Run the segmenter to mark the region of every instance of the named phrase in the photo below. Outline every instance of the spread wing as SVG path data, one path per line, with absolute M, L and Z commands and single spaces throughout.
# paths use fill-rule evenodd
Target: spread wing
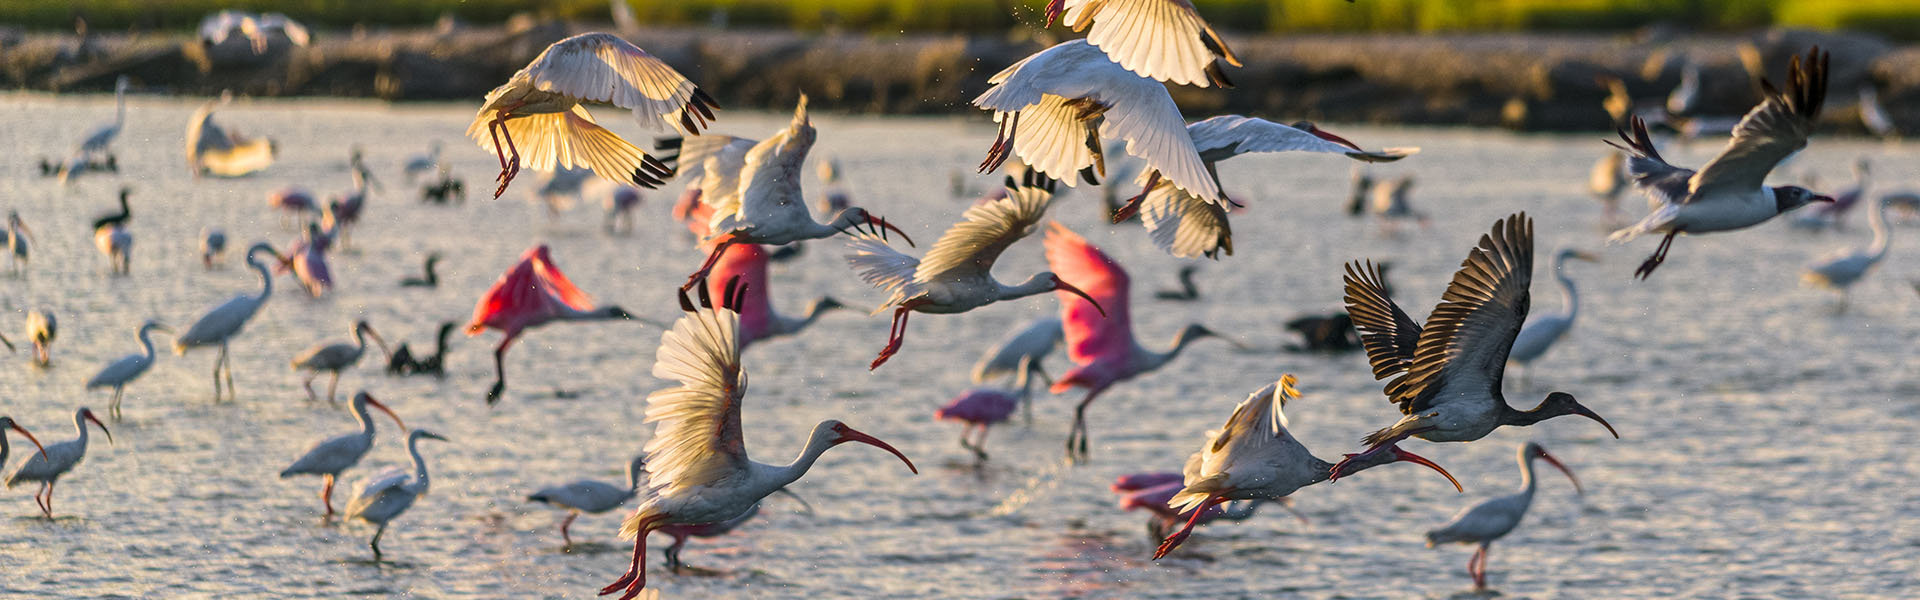
M 738 338 L 738 314 L 727 308 L 688 307 L 693 308 L 663 334 L 652 372 L 653 377 L 679 382 L 677 386 L 656 391 L 648 395 L 645 422 L 656 424 L 655 435 L 644 447 L 650 488 L 660 495 L 672 495 L 675 490 L 706 485 L 727 475 L 743 471 L 749 465 L 741 429 L 740 403 L 747 390 L 747 378 L 741 366 Z
M 607 103 L 632 110 L 637 120 L 656 128 L 663 124 L 686 133 L 694 133 L 714 118 L 711 110 L 718 106 L 704 91 L 664 62 L 611 33 L 586 33 L 558 41 L 546 49 L 524 69 L 538 90 L 557 92 L 589 101 Z
M 1142 202 L 1139 215 L 1154 245 L 1176 257 L 1191 258 L 1204 255 L 1209 258 L 1217 258 L 1220 252 L 1233 253 L 1231 228 L 1226 211 L 1218 205 L 1198 198 L 1183 190 L 1162 181 L 1149 191 Z
M 1056 222 L 1051 225 L 1044 241 L 1049 270 L 1064 282 L 1082 290 L 1106 310 L 1104 315 L 1085 299 L 1066 291 L 1056 291 L 1061 306 L 1064 335 L 1070 360 L 1079 365 L 1089 364 L 1102 355 L 1126 356 L 1134 345 L 1129 308 L 1129 277 L 1122 268 L 1102 251 L 1079 235 Z
M 1815 47 L 1808 52 L 1804 64 L 1796 55 L 1789 66 L 1788 89 L 1783 93 L 1762 79 L 1765 100 L 1749 112 L 1736 127 L 1726 149 L 1694 175 L 1691 185 L 1695 197 L 1715 195 L 1715 190 L 1746 192 L 1761 189 L 1767 176 L 1779 162 L 1806 146 L 1827 91 L 1828 55 Z
M 1622 128 L 1618 133 L 1625 145 L 1617 144 L 1608 139 L 1607 143 L 1627 153 L 1625 171 L 1637 190 L 1660 204 L 1685 203 L 1690 199 L 1691 181 L 1695 175 L 1694 171 L 1669 164 L 1659 154 L 1650 137 L 1644 120 L 1635 115 L 1630 122 L 1631 131 Z
M 1204 161 L 1215 162 L 1248 153 L 1305 152 L 1338 154 L 1365 162 L 1393 162 L 1419 152 L 1419 148 L 1391 148 L 1378 151 L 1366 151 L 1317 135 L 1312 131 L 1256 118 L 1237 115 L 1223 115 L 1192 123 L 1186 127 Z
M 1355 328 L 1359 331 L 1376 379 L 1382 379 L 1407 372 L 1414 359 L 1422 328 L 1388 297 L 1384 283 L 1384 279 L 1377 266 L 1370 261 L 1363 263 L 1357 261 L 1348 265 L 1345 280 L 1345 303 Z
M 740 170 L 737 208 L 717 205 L 710 225 L 716 233 L 736 228 L 735 219 L 751 223 L 758 223 L 811 221 L 812 216 L 802 195 L 802 166 L 818 135 L 807 112 L 807 97 L 802 94 L 788 127 L 755 145 L 746 153 Z
M 1203 20 L 1188 0 L 1072 0 L 1066 3 L 1063 23 L 1077 31 L 1085 30 L 1091 25 L 1088 42 L 1104 51 L 1112 60 L 1129 70 L 1149 78 L 1176 84 L 1207 87 L 1212 83 L 1230 87 L 1214 60 L 1223 60 L 1238 67 L 1241 63 L 1218 34 Z
M 1485 386 L 1488 397 L 1498 393 L 1507 358 L 1514 341 L 1525 320 L 1529 307 L 1533 252 L 1532 221 L 1522 212 L 1496 222 L 1493 228 L 1468 255 L 1423 329 L 1408 373 L 1388 384 L 1386 394 L 1407 414 L 1427 410 L 1436 400 L 1440 381 L 1457 382 L 1461 385 Z
M 971 207 L 963 214 L 964 220 L 943 233 L 920 262 L 914 274 L 914 281 L 925 282 L 945 277 L 986 275 L 1004 250 L 1020 239 L 1033 233 L 1053 199 L 1053 193 L 1049 186 L 1009 186 L 1007 197 Z

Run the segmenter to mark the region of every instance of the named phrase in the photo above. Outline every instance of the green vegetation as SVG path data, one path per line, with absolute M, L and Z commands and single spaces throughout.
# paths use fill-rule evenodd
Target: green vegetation
M 1902 39 L 1920 39 L 1920 0 L 1355 0 L 1196 0 L 1201 10 L 1218 28 L 1237 31 L 1396 32 L 1575 30 L 1622 30 L 1660 22 L 1711 30 L 1733 30 L 1770 25 L 1858 29 Z M 0 3 L 0 23 L 61 30 L 83 15 L 96 29 L 189 29 L 203 16 L 223 8 L 282 12 L 320 28 L 339 28 L 358 24 L 425 25 L 447 12 L 476 23 L 498 22 L 518 12 L 569 19 L 607 20 L 607 0 L 8 0 Z M 1023 23 L 1039 24 L 1045 0 L 629 0 L 642 23 L 706 25 L 720 12 L 731 26 L 793 27 L 805 30 L 839 29 L 883 33 L 918 31 L 996 31 Z

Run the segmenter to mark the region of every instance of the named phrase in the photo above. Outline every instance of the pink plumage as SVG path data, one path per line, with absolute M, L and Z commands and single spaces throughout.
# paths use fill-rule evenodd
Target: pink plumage
M 316 207 L 311 193 L 304 189 L 296 187 L 287 187 L 267 193 L 267 201 L 270 207 L 283 210 L 296 212 L 303 211 L 313 211 Z
M 1083 290 L 1105 309 L 1105 314 L 1081 297 L 1070 293 L 1056 292 L 1062 311 L 1062 320 L 1068 356 L 1077 366 L 1055 381 L 1050 389 L 1052 393 L 1063 393 L 1074 387 L 1100 388 L 1125 377 L 1134 347 L 1131 329 L 1128 297 L 1129 279 L 1125 271 L 1113 260 L 1078 234 L 1055 222 L 1050 224 L 1044 243 L 1049 269 L 1062 280 Z
M 1002 389 L 977 387 L 966 390 L 943 407 L 936 410 L 934 415 L 936 419 L 962 422 L 975 425 L 995 424 L 1006 421 L 1018 407 L 1019 398 L 1014 394 Z
M 1176 472 L 1144 472 L 1119 476 L 1109 488 L 1114 492 L 1129 492 L 1162 486 L 1171 483 L 1183 483 L 1183 474 Z
M 706 282 L 712 297 L 726 297 L 727 283 L 737 277 L 739 282 L 747 287 L 738 309 L 740 317 L 740 343 L 743 349 L 755 341 L 767 337 L 772 327 L 772 311 L 770 302 L 768 266 L 770 262 L 769 254 L 756 244 L 736 244 L 732 250 L 726 253 L 717 261 Z M 698 223 L 704 229 L 704 221 Z M 694 222 L 688 222 L 691 229 Z
M 476 335 L 488 328 L 500 329 L 510 339 L 518 335 L 523 329 L 553 320 L 568 308 L 577 311 L 593 310 L 592 300 L 571 283 L 550 260 L 548 247 L 542 243 L 524 253 L 518 263 L 499 278 L 481 298 L 466 329 L 467 335 Z

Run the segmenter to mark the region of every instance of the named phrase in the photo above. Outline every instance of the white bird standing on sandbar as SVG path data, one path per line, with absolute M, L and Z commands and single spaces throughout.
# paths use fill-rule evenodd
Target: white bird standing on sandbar
M 379 527 L 368 544 L 377 562 L 381 555 L 378 543 L 392 519 L 403 513 L 420 497 L 428 493 L 429 483 L 427 467 L 417 447 L 417 442 L 422 439 L 448 441 L 445 437 L 420 429 L 413 429 L 408 436 L 407 447 L 415 469 L 411 475 L 403 469 L 393 468 L 360 484 L 346 510 L 347 518 L 365 521 Z
M 1468 570 L 1473 579 L 1476 590 L 1486 590 L 1486 564 L 1492 542 L 1505 536 L 1517 526 L 1529 508 L 1536 489 L 1536 483 L 1533 459 L 1542 459 L 1561 471 L 1571 480 L 1577 493 L 1582 493 L 1579 482 L 1572 471 L 1538 444 L 1530 442 L 1520 448 L 1517 457 L 1522 473 L 1521 491 L 1514 494 L 1494 498 L 1457 513 L 1449 523 L 1426 533 L 1428 548 L 1447 543 L 1478 544 L 1478 549 L 1469 561 Z
M 317 474 L 323 476 L 324 486 L 321 494 L 327 517 L 336 512 L 331 505 L 331 493 L 338 477 L 342 472 L 358 463 L 370 449 L 375 439 L 375 425 L 368 411 L 370 407 L 382 411 L 392 418 L 402 431 L 408 431 L 403 421 L 388 407 L 363 391 L 356 394 L 351 402 L 351 408 L 360 427 L 359 431 L 337 435 L 317 443 L 278 475 L 283 479 L 302 474 Z
M 155 358 L 155 351 L 149 333 L 155 330 L 171 333 L 171 329 L 162 324 L 152 320 L 147 320 L 138 331 L 137 337 L 143 349 L 142 353 L 129 354 L 107 365 L 88 381 L 84 389 L 90 390 L 103 387 L 112 387 L 114 392 L 109 411 L 111 417 L 117 421 L 121 415 L 120 407 L 124 387 L 144 374 L 152 364 Z
M 527 166 L 542 172 L 583 165 L 610 181 L 654 188 L 673 174 L 670 168 L 595 122 L 582 103 L 604 103 L 631 110 L 639 123 L 658 129 L 662 123 L 688 135 L 694 134 L 713 120 L 717 103 L 696 85 L 661 60 L 611 33 L 584 33 L 555 42 L 502 85 L 490 91 L 466 134 L 484 149 L 496 152 L 501 169 L 494 198 L 498 198 L 520 169 L 522 154 L 515 142 L 526 145 Z

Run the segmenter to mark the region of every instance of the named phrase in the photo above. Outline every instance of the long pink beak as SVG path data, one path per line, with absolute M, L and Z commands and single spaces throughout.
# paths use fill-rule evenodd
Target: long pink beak
M 409 431 L 399 417 L 390 408 L 376 400 L 370 395 L 367 396 L 367 404 L 387 414 L 395 421 L 397 426 L 404 432 Z
M 111 445 L 113 442 L 113 437 L 109 429 L 89 410 L 85 416 L 85 418 L 100 428 L 107 437 Z
M 1583 495 L 1584 493 L 1582 486 L 1571 470 L 1553 456 L 1542 449 L 1539 453 L 1540 458 L 1544 459 L 1550 464 L 1558 469 L 1568 477 L 1576 489 L 1577 493 Z
M 1083 298 L 1097 309 L 1104 318 L 1107 314 L 1097 301 L 1084 291 L 1063 281 L 1056 280 L 1056 289 L 1062 291 L 1066 291 L 1077 295 Z
M 1398 461 L 1411 462 L 1425 466 L 1438 472 L 1447 478 L 1456 488 L 1457 492 L 1463 493 L 1464 489 L 1458 481 L 1447 471 L 1436 463 L 1425 458 L 1394 446 L 1389 448 L 1390 451 Z
M 44 450 L 44 446 L 26 429 L 15 423 L 10 427 L 19 433 L 35 445 L 39 450 L 40 454 L 43 459 L 47 459 Z
M 918 473 L 917 468 L 903 453 L 890 445 L 874 437 L 858 431 L 844 425 L 836 427 L 836 431 L 841 437 L 837 442 L 858 442 L 874 446 L 890 452 L 902 460 L 914 474 Z
M 908 235 L 902 230 L 887 221 L 883 218 L 872 216 L 870 213 L 867 218 L 870 225 L 884 228 L 902 236 L 903 240 L 907 242 L 910 247 L 917 247 Z

